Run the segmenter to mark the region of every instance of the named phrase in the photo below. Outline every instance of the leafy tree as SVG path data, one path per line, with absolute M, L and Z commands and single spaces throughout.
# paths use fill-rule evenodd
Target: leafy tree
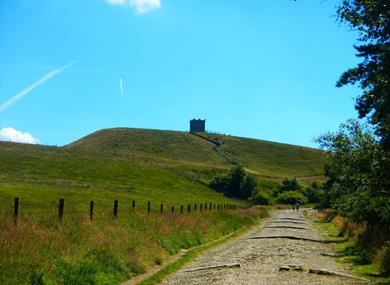
M 304 195 L 308 198 L 308 202 L 311 203 L 318 203 L 322 201 L 324 196 L 324 192 L 320 184 L 316 182 L 313 182 L 311 185 L 304 190 Z
M 266 205 L 270 205 L 272 202 L 270 197 L 266 194 L 262 192 L 260 192 L 254 191 L 249 199 L 249 201 L 253 203 L 253 204 Z
M 282 184 L 280 188 L 282 192 L 287 191 L 293 191 L 301 189 L 301 187 L 298 182 L 296 178 L 291 179 L 285 178 L 282 182 Z
M 357 121 L 351 120 L 341 126 L 337 133 L 327 133 L 316 140 L 322 147 L 327 150 L 327 161 L 325 169 L 325 173 L 328 179 L 325 185 L 325 189 L 323 206 L 326 207 L 330 206 L 342 215 L 359 222 L 367 221 L 370 224 L 376 224 L 381 223 L 390 224 L 390 192 L 383 178 L 384 174 L 382 165 L 386 159 L 382 152 L 384 152 L 372 131 L 367 125 L 361 125 Z
M 285 178 L 282 182 L 282 183 L 278 188 L 274 190 L 273 195 L 274 196 L 276 197 L 279 194 L 283 192 L 290 191 L 294 191 L 299 190 L 302 188 L 296 178 L 288 179 L 290 178 Z
M 359 84 L 363 92 L 356 100 L 356 108 L 359 113 L 360 118 L 370 117 L 370 122 L 376 126 L 376 133 L 380 136 L 382 144 L 386 150 L 390 150 L 390 5 L 389 0 L 343 0 L 337 12 L 340 21 L 348 23 L 352 28 L 357 30 L 360 34 L 359 40 L 361 44 L 354 47 L 358 52 L 357 56 L 363 59 L 357 66 L 346 71 L 340 78 L 337 84 L 338 87 L 348 84 Z
M 209 187 L 215 190 L 215 191 L 223 193 L 228 196 L 235 197 L 243 199 L 248 199 L 252 194 L 256 187 L 256 181 L 254 177 L 247 174 L 242 167 L 237 166 L 232 168 L 228 174 L 220 176 L 214 177 L 212 181 L 209 183 Z
M 308 202 L 308 200 L 301 192 L 295 191 L 285 191 L 287 192 L 280 193 L 277 198 L 277 200 L 279 203 L 288 204 L 294 204 L 297 202 L 303 204 Z
M 249 198 L 256 187 L 257 184 L 255 179 L 253 176 L 247 175 L 246 175 L 240 185 L 240 197 L 245 198 L 243 199 Z

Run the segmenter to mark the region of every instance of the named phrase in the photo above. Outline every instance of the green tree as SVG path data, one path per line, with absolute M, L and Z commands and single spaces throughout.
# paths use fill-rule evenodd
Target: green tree
M 385 158 L 383 154 L 383 150 L 374 135 L 371 129 L 366 125 L 361 125 L 357 121 L 351 120 L 341 126 L 337 133 L 327 133 L 316 140 L 322 147 L 327 150 L 327 161 L 325 169 L 326 180 L 323 207 L 333 207 L 339 214 L 350 218 L 355 221 L 361 222 L 365 221 L 371 224 L 380 224 L 378 223 L 390 224 L 390 192 L 383 182 L 383 170 L 382 165 Z
M 356 108 L 359 113 L 360 118 L 370 117 L 370 122 L 376 126 L 376 134 L 380 136 L 382 145 L 388 150 L 390 149 L 390 5 L 389 0 L 343 0 L 337 11 L 340 21 L 348 23 L 352 28 L 357 30 L 360 34 L 359 40 L 362 44 L 355 46 L 358 53 L 357 56 L 362 58 L 362 62 L 355 67 L 348 70 L 342 74 L 337 84 L 338 87 L 348 84 L 359 84 L 363 92 L 356 100 Z
M 312 182 L 311 185 L 304 190 L 304 195 L 308 198 L 308 202 L 311 203 L 318 203 L 322 201 L 324 196 L 324 192 L 321 185 L 317 182 Z
M 279 203 L 288 204 L 294 204 L 297 202 L 303 204 L 308 202 L 308 200 L 301 192 L 295 191 L 285 191 L 287 192 L 280 193 L 277 198 L 277 200 Z
M 240 197 L 244 199 L 251 197 L 252 193 L 256 187 L 257 185 L 256 181 L 254 177 L 250 175 L 246 175 L 242 182 L 240 186 Z
M 244 169 L 239 166 L 236 166 L 230 170 L 230 172 L 226 175 L 218 176 L 213 178 L 209 184 L 209 187 L 213 189 L 218 192 L 224 193 L 226 195 L 231 197 L 235 197 L 243 199 L 248 199 L 252 194 L 256 187 L 256 181 L 254 177 L 247 174 Z

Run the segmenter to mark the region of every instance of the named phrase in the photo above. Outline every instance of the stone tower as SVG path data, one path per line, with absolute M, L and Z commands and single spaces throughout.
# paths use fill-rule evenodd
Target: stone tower
M 196 132 L 205 132 L 205 124 L 206 120 L 197 119 L 193 119 L 191 120 L 190 121 L 190 131 L 191 133 Z

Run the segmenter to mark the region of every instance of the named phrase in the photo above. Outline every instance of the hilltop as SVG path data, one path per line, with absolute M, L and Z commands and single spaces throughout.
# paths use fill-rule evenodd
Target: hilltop
M 76 207 L 84 207 L 77 201 L 91 195 L 109 206 L 114 198 L 166 201 L 168 202 L 177 201 L 189 202 L 210 200 L 215 201 L 230 200 L 208 188 L 205 183 L 215 175 L 228 170 L 234 163 L 238 163 L 262 181 L 279 181 L 286 177 L 318 178 L 323 172 L 323 153 L 319 150 L 310 148 L 239 137 L 201 133 L 197 135 L 184 132 L 122 128 L 100 130 L 62 147 L 53 147 L 4 142 L 0 142 L 1 153 L 0 160 L 0 197 L 8 200 L 17 194 L 33 204 L 39 204 L 41 200 L 54 201 L 60 196 L 71 197 L 75 201 L 72 205 Z
M 1 284 L 40 284 L 44 280 L 50 283 L 82 284 L 118 284 L 143 272 L 155 264 L 164 263 L 170 255 L 177 253 L 182 249 L 210 242 L 245 226 L 252 225 L 267 214 L 267 208 L 256 208 L 229 210 L 200 211 L 200 203 L 210 205 L 237 204 L 245 205 L 244 201 L 228 198 L 208 188 L 206 183 L 215 176 L 228 171 L 234 165 L 238 163 L 257 178 L 259 189 L 272 192 L 272 187 L 286 177 L 298 176 L 316 180 L 322 173 L 323 153 L 315 149 L 251 139 L 205 133 L 192 134 L 183 132 L 119 128 L 97 131 L 63 147 L 54 147 L 5 142 L 0 142 L 0 227 L 5 230 L 6 242 L 2 243 L 0 254 L 5 274 L 0 276 Z M 14 197 L 19 197 L 20 213 L 16 232 L 12 221 Z M 64 198 L 65 209 L 61 225 L 57 221 L 59 198 Z M 118 200 L 119 208 L 118 219 L 113 219 L 113 201 Z M 90 201 L 94 201 L 94 219 L 90 220 L 89 211 Z M 151 214 L 145 211 L 147 202 L 151 200 Z M 183 205 L 186 210 L 182 215 L 179 211 Z M 165 211 L 160 214 L 160 203 Z M 136 201 L 135 211 L 131 206 Z M 195 213 L 195 203 L 199 208 Z
M 274 178 L 282 178 L 292 176 L 318 176 L 323 174 L 323 152 L 317 149 L 248 138 L 206 133 L 199 133 L 193 134 L 185 132 L 154 130 L 121 128 L 100 130 L 65 146 L 66 149 L 81 150 L 92 152 L 108 154 L 115 156 L 145 158 L 147 157 L 156 161 L 161 161 L 219 167 L 225 167 L 234 162 L 238 163 L 244 167 L 259 175 Z

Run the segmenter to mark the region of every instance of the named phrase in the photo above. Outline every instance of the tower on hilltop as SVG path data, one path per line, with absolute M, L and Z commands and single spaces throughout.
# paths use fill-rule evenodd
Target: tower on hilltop
M 196 132 L 205 132 L 205 124 L 206 120 L 198 119 L 193 119 L 191 120 L 190 121 L 190 131 L 191 133 Z

